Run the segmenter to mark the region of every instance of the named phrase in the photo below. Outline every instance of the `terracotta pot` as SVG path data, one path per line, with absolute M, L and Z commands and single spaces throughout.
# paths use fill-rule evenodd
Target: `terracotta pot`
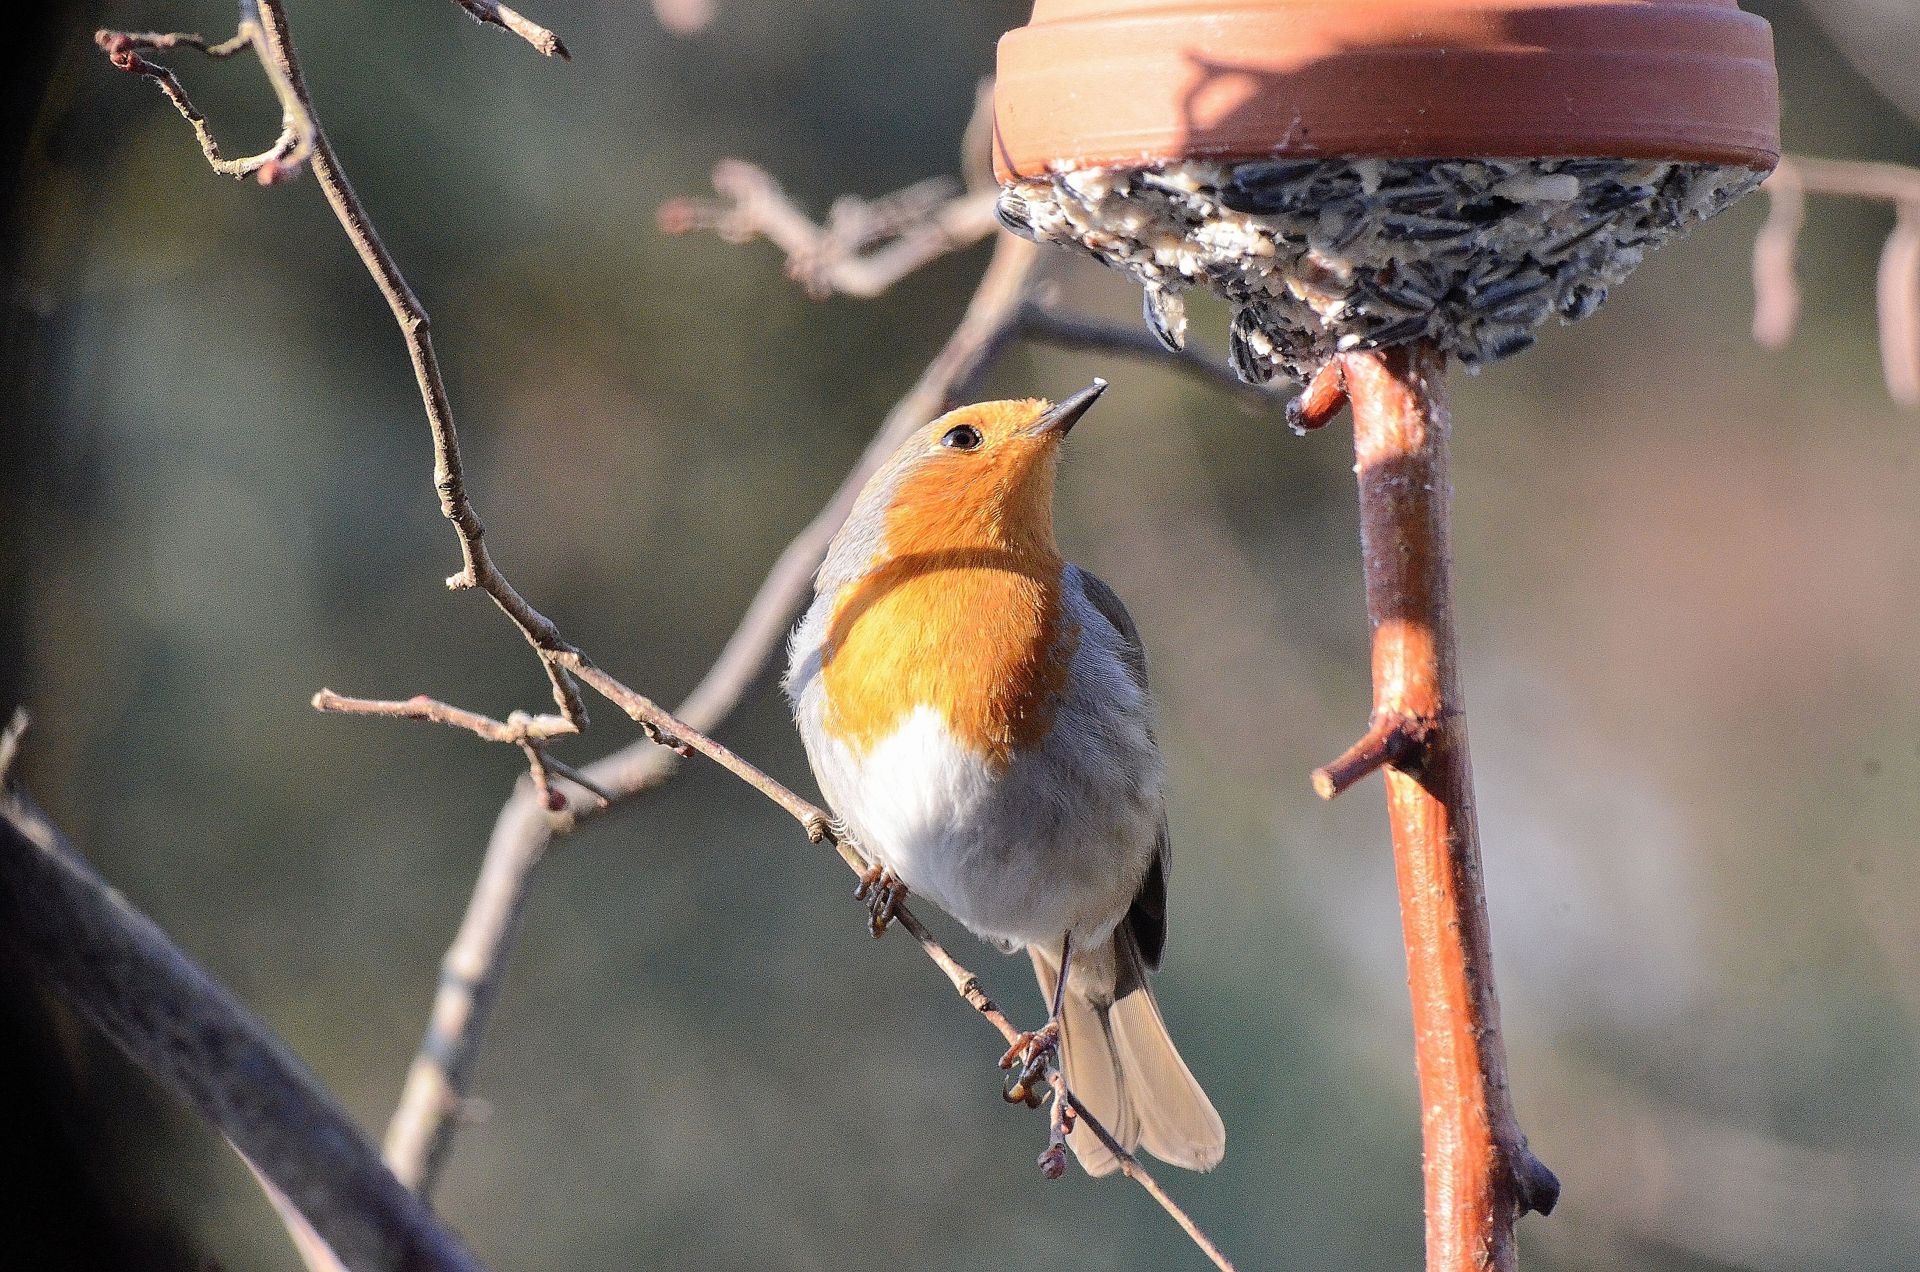
M 1769 169 L 1778 159 L 1778 90 L 1769 25 L 1729 0 L 1036 0 L 1032 21 L 1000 40 L 995 111 L 995 166 L 1002 181 L 1063 166 L 1125 166 L 1184 158 L 1244 159 L 1278 154 L 1448 158 L 1599 157 L 1701 161 Z

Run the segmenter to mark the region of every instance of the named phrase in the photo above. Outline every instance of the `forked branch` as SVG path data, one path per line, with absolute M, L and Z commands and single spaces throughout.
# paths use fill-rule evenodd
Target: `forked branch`
M 1456 653 L 1451 574 L 1449 446 L 1450 420 L 1444 385 L 1444 356 L 1427 345 L 1341 356 L 1353 412 L 1367 611 L 1372 632 L 1373 726 L 1362 743 L 1315 778 L 1324 795 L 1384 764 L 1412 1003 L 1423 1127 L 1428 1272 L 1510 1272 L 1516 1265 L 1513 1223 L 1529 1209 L 1549 1213 L 1558 1198 L 1559 1182 L 1526 1147 L 1508 1090 Z

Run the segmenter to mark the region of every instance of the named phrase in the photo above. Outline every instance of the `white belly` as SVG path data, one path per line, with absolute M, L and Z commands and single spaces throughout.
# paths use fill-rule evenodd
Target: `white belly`
M 861 755 L 815 732 L 810 750 L 824 794 L 870 855 L 898 875 L 912 892 L 929 899 L 983 937 L 1009 947 L 1057 940 L 1066 931 L 1088 947 L 1099 944 L 1126 913 L 1155 850 L 1158 831 L 1158 769 L 1150 792 L 1130 780 L 1108 786 L 1043 748 L 995 773 L 983 758 L 956 742 L 938 712 L 924 706 L 908 716 L 894 732 Z

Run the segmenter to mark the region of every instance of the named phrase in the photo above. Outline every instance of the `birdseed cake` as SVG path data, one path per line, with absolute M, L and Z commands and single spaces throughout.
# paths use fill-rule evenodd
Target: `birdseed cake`
M 1277 159 L 1230 164 L 1187 162 L 1136 168 L 1068 169 L 1004 186 L 997 210 L 1004 225 L 1027 238 L 1081 247 L 1104 263 L 1124 268 L 1144 285 L 1145 323 L 1171 349 L 1186 339 L 1185 289 L 1207 285 L 1233 306 L 1228 354 L 1242 380 L 1259 384 L 1282 372 L 1303 381 L 1336 353 L 1429 339 L 1470 369 L 1524 350 L 1550 317 L 1569 323 L 1591 314 L 1648 252 L 1688 232 L 1758 185 L 1765 175 L 1745 167 L 1610 159 L 1455 160 Z

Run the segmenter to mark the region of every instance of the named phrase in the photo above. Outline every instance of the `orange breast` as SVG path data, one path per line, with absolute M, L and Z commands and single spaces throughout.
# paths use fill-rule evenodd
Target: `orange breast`
M 954 737 L 1002 769 L 1015 752 L 1035 747 L 1050 733 L 1077 634 L 1066 629 L 1061 593 L 1063 563 L 1053 544 L 1050 517 L 1023 516 L 1019 499 L 994 501 L 1013 517 L 980 523 L 975 501 L 950 490 L 916 492 L 908 488 L 888 519 L 887 560 L 877 569 L 842 589 L 835 602 L 822 656 L 826 732 L 861 752 L 892 734 L 912 711 L 926 706 L 940 713 Z

